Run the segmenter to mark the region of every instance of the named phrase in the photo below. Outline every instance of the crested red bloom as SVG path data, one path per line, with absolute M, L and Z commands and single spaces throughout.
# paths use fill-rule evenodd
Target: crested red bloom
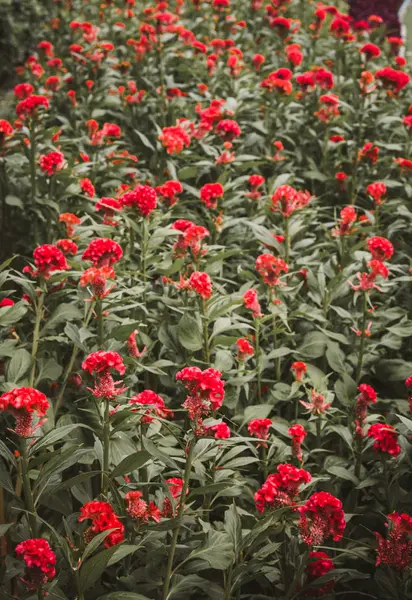
M 379 153 L 379 149 L 376 145 L 375 147 L 372 142 L 367 142 L 363 147 L 358 153 L 358 160 L 361 160 L 363 158 L 370 161 L 372 164 L 376 164 L 378 160 Z
M 122 357 L 116 352 L 99 350 L 101 351 L 94 352 L 88 355 L 82 364 L 82 369 L 87 371 L 91 374 L 99 375 L 107 372 L 112 369 L 116 371 L 122 376 L 125 372 L 125 368 Z
M 369 273 L 357 273 L 357 277 L 360 283 L 359 285 L 355 285 L 350 282 L 349 283 L 354 291 L 362 290 L 363 291 L 367 291 L 372 289 L 376 289 L 382 293 L 382 290 L 375 282 L 378 276 L 387 279 L 389 275 L 389 271 L 385 264 L 378 260 L 371 260 L 368 264 L 370 271 Z
M 332 235 L 335 237 L 339 237 L 352 234 L 355 231 L 353 227 L 357 219 L 356 209 L 350 205 L 343 208 L 340 212 L 340 218 L 338 222 L 338 226 L 332 230 Z
M 341 501 L 329 493 L 321 491 L 314 494 L 306 501 L 305 505 L 298 509 L 300 513 L 299 529 L 304 543 L 310 546 L 322 544 L 327 538 L 332 537 L 334 541 L 338 541 L 342 538 L 346 525 L 344 514 Z
M 151 519 L 158 523 L 161 521 L 161 512 L 157 507 L 154 502 L 147 503 L 146 501 L 142 499 L 142 493 L 137 490 L 128 492 L 125 496 L 126 506 L 126 511 L 133 520 L 137 520 L 141 524 L 147 523 Z
M 210 276 L 204 272 L 196 271 L 191 274 L 189 281 L 189 288 L 205 299 L 210 298 L 212 294 L 212 282 Z
M 339 38 L 343 37 L 350 32 L 350 26 L 348 18 L 344 16 L 336 15 L 330 25 L 330 31 L 334 36 Z
M 176 373 L 176 380 L 182 382 L 185 386 L 189 393 L 183 405 L 188 411 L 190 420 L 197 421 L 197 426 L 201 425 L 202 416 L 207 415 L 212 411 L 215 411 L 222 406 L 224 395 L 224 383 L 221 379 L 222 373 L 216 369 L 210 368 L 203 371 L 197 367 L 187 367 Z
M 34 262 L 36 269 L 34 272 L 31 267 L 25 267 L 23 270 L 24 273 L 28 273 L 32 276 L 35 277 L 39 276 L 48 279 L 53 271 L 59 271 L 68 270 L 69 266 L 64 255 L 60 249 L 54 245 L 46 244 L 36 248 L 33 253 Z
M 123 251 L 118 243 L 108 238 L 98 238 L 91 241 L 82 256 L 82 259 L 92 262 L 97 267 L 109 266 L 119 261 L 123 255 Z
M 360 49 L 360 53 L 365 54 L 366 60 L 369 60 L 373 58 L 377 58 L 380 56 L 381 52 L 380 48 L 376 45 L 372 43 L 365 43 Z
M 286 273 L 290 270 L 287 264 L 284 260 L 269 254 L 261 254 L 256 261 L 256 269 L 263 278 L 264 282 L 270 286 L 275 286 L 281 283 L 280 279 L 281 272 Z
M 255 54 L 252 59 L 252 64 L 253 62 L 254 67 L 257 71 L 261 69 L 260 68 L 265 62 L 265 57 L 261 54 Z
M 409 114 L 403 118 L 403 124 L 410 130 L 412 130 L 412 114 Z
M 323 395 L 316 392 L 313 388 L 311 391 L 311 402 L 306 402 L 300 399 L 300 403 L 308 410 L 310 410 L 313 415 L 319 415 L 324 414 L 327 409 L 331 406 L 331 403 L 327 403 Z
M 303 426 L 299 424 L 295 424 L 288 429 L 288 434 L 292 436 L 292 454 L 295 458 L 301 462 L 303 462 L 303 456 L 301 446 L 304 440 L 307 435 L 307 433 Z
M 97 201 L 95 207 L 97 212 L 103 211 L 104 215 L 103 224 L 113 226 L 119 225 L 114 219 L 115 214 L 122 209 L 122 205 L 121 201 L 115 198 L 109 197 L 103 197 Z
M 89 197 L 92 198 L 95 196 L 95 188 L 93 184 L 90 179 L 86 178 L 84 178 L 79 181 L 81 190 Z
M 236 343 L 238 350 L 238 359 L 240 360 L 244 360 L 249 356 L 253 356 L 254 352 L 254 348 L 246 338 L 239 338 Z
M 412 160 L 411 160 L 404 158 L 396 158 L 394 161 L 402 170 L 407 171 L 412 171 Z
M 15 431 L 17 435 L 24 437 L 30 437 L 33 432 L 33 428 L 32 424 L 34 415 L 38 417 L 44 417 L 49 407 L 49 402 L 43 393 L 33 388 L 27 387 L 16 388 L 4 393 L 0 397 L 0 411 L 10 412 L 16 418 L 16 426 Z
M 69 239 L 61 239 L 56 242 L 56 245 L 65 255 L 70 254 L 74 256 L 76 255 L 78 251 L 78 247 L 76 243 Z
M 3 298 L 0 302 L 0 308 L 5 307 L 10 307 L 14 305 L 15 303 L 12 299 L 8 298 Z
M 217 202 L 218 198 L 223 198 L 224 191 L 223 186 L 219 183 L 213 183 L 209 184 L 206 184 L 201 188 L 200 193 L 200 198 L 202 202 L 204 202 L 207 208 L 216 209 L 217 207 Z
M 242 132 L 237 122 L 233 120 L 227 119 L 223 119 L 216 125 L 215 132 L 225 141 L 232 141 L 236 138 L 240 136 Z
M 13 92 L 14 90 L 14 95 L 19 99 L 24 99 L 32 95 L 35 90 L 35 89 L 32 84 L 26 83 L 20 83 L 15 86 Z
M 167 205 L 170 207 L 174 206 L 178 200 L 177 195 L 183 192 L 183 188 L 180 182 L 174 180 L 170 180 L 161 185 L 155 188 L 156 194 L 165 200 Z
M 382 198 L 386 195 L 387 189 L 385 183 L 381 182 L 375 182 L 370 184 L 369 184 L 366 189 L 367 193 L 372 197 L 377 205 L 383 204 L 382 203 Z
M 337 143 L 344 142 L 345 140 L 345 138 L 343 136 L 339 135 L 332 135 L 334 136 L 330 136 L 329 141 L 333 143 Z
M 157 195 L 155 189 L 147 185 L 137 185 L 133 190 L 124 194 L 120 197 L 120 201 L 123 205 L 134 209 L 140 213 L 144 217 L 149 216 L 157 206 Z
M 335 94 L 327 94 L 320 96 L 319 101 L 320 105 L 320 109 L 314 113 L 322 122 L 328 123 L 332 118 L 336 118 L 340 116 L 339 107 L 338 109 L 339 101 L 339 97 Z
M 279 69 L 278 71 L 270 73 L 260 84 L 260 87 L 267 89 L 269 91 L 273 91 L 277 90 L 280 94 L 289 95 L 293 92 L 293 88 L 292 84 L 290 80 L 292 76 L 292 72 L 288 69 Z M 285 76 L 287 72 L 290 73 L 290 77 Z
M 390 260 L 393 254 L 394 250 L 392 243 L 388 239 L 381 237 L 375 236 L 368 239 L 367 246 L 368 244 L 368 250 L 371 252 L 373 260 L 382 261 L 386 260 Z
M 136 337 L 139 332 L 137 329 L 132 332 L 128 338 L 127 342 L 128 350 L 130 356 L 135 357 L 141 358 L 144 353 L 146 350 L 146 346 L 140 351 L 137 346 Z
M 396 70 L 390 67 L 385 67 L 385 68 L 378 70 L 375 75 L 375 78 L 381 82 L 384 88 L 389 90 L 395 94 L 399 93 L 410 81 L 410 76 L 403 71 Z
M 169 518 L 174 516 L 178 508 L 183 488 L 183 479 L 174 477 L 166 480 L 166 484 L 168 485 L 169 491 L 174 501 L 176 501 L 173 508 L 172 503 L 168 497 L 164 498 L 162 509 L 162 516 Z M 186 489 L 186 494 L 188 494 L 190 490 Z
M 377 395 L 376 391 L 372 387 L 367 384 L 361 384 L 358 388 L 359 394 L 356 399 L 355 409 L 354 410 L 356 418 L 355 424 L 356 424 L 355 436 L 359 438 L 364 438 L 363 429 L 367 415 L 368 407 L 372 404 L 376 402 Z
M 213 435 L 215 439 L 226 439 L 230 438 L 231 434 L 230 429 L 227 424 L 222 422 L 212 426 L 206 428 L 206 434 L 208 434 Z
M 389 534 L 385 540 L 379 533 L 376 533 L 377 545 L 377 556 L 376 565 L 387 565 L 400 571 L 405 571 L 409 569 L 412 564 L 412 517 L 404 513 L 402 514 L 394 512 L 387 517 L 391 524 Z
M 309 71 L 296 76 L 296 81 L 302 91 L 307 92 L 313 90 L 316 86 L 316 82 L 315 75 L 313 72 Z
M 311 482 L 311 477 L 310 473 L 303 469 L 294 467 L 293 465 L 287 463 L 278 465 L 277 469 L 277 473 L 269 475 L 262 487 L 255 493 L 254 498 L 257 510 L 262 513 L 267 509 L 271 510 L 287 506 L 294 507 L 299 493 L 299 486 Z
M 282 185 L 277 188 L 272 196 L 270 209 L 274 212 L 280 212 L 285 218 L 289 218 L 295 211 L 302 208 L 307 205 L 312 196 L 307 192 L 302 192 L 297 190 L 291 186 L 287 185 Z
M 156 393 L 150 390 L 144 390 L 144 391 L 136 395 L 129 399 L 128 404 L 139 405 L 150 405 L 152 408 L 147 409 L 142 417 L 142 423 L 149 423 L 153 421 L 155 417 L 165 419 L 173 415 L 172 411 L 165 407 L 164 400 Z
M 101 501 L 92 501 L 83 505 L 80 509 L 80 515 L 77 521 L 82 522 L 86 520 L 92 520 L 92 525 L 86 531 L 84 535 L 86 543 L 90 541 L 98 534 L 108 530 L 113 529 L 104 539 L 104 547 L 110 548 L 124 541 L 124 526 L 116 514 L 113 508 L 109 503 Z
M 80 287 L 86 287 L 91 284 L 93 292 L 93 299 L 102 299 L 108 295 L 113 288 L 106 289 L 106 280 L 115 278 L 115 270 L 110 266 L 104 266 L 102 267 L 91 267 L 83 272 L 80 278 Z
M 252 311 L 254 317 L 257 318 L 262 316 L 261 307 L 258 298 L 257 291 L 253 289 L 250 289 L 245 292 L 243 296 L 243 300 L 245 307 Z
M 0 119 L 0 144 L 2 144 L 3 140 L 7 137 L 11 136 L 13 133 L 13 128 L 9 122 L 3 119 Z
M 248 425 L 248 431 L 250 435 L 258 438 L 263 440 L 267 440 L 269 436 L 269 430 L 272 424 L 272 420 L 268 418 L 255 418 L 250 421 Z
M 64 159 L 64 155 L 60 152 L 51 152 L 47 154 L 40 156 L 39 162 L 41 170 L 49 176 L 53 175 L 59 170 L 63 169 Z
M 16 554 L 22 557 L 26 566 L 25 580 L 23 580 L 29 590 L 34 591 L 41 588 L 49 581 L 53 580 L 56 574 L 56 557 L 47 540 L 40 538 L 32 538 L 24 541 L 18 544 L 15 549 Z
M 248 184 L 251 190 L 246 196 L 253 200 L 258 200 L 263 194 L 257 189 L 264 185 L 265 179 L 263 176 L 256 174 L 249 175 Z
M 307 369 L 307 364 L 301 361 L 296 361 L 298 362 L 294 362 L 291 366 L 291 370 L 293 370 L 295 374 L 296 381 L 298 382 L 302 381 L 303 375 L 306 373 Z
M 332 89 L 334 85 L 334 80 L 333 73 L 323 68 L 320 68 L 315 71 L 315 79 L 320 88 L 327 90 Z
M 367 436 L 374 439 L 373 447 L 377 452 L 387 454 L 391 456 L 396 457 L 400 454 L 401 448 L 398 443 L 398 434 L 394 427 L 390 425 L 379 423 L 375 423 L 368 428 Z
M 174 222 L 171 228 L 181 232 L 182 232 L 177 241 L 173 247 L 176 257 L 183 257 L 188 249 L 190 249 L 195 259 L 198 257 L 202 250 L 202 240 L 210 235 L 210 233 L 205 227 L 197 225 L 191 221 L 182 219 Z M 203 253 L 205 253 L 204 249 Z
M 74 225 L 76 225 L 80 224 L 80 220 L 77 216 L 72 213 L 61 213 L 59 216 L 59 222 L 62 222 L 66 224 L 67 237 L 72 237 L 74 233 Z
M 279 35 L 283 36 L 287 35 L 292 25 L 292 20 L 281 16 L 277 17 L 276 17 L 270 21 L 270 27 L 276 29 Z
M 186 128 L 181 125 L 176 126 L 163 128 L 162 132 L 159 137 L 168 154 L 178 154 L 183 151 L 184 148 L 189 148 L 191 141 L 191 137 Z
M 335 566 L 331 558 L 324 552 L 320 551 L 315 552 L 311 551 L 309 555 L 309 561 L 306 568 L 306 572 L 308 576 L 308 583 L 313 583 L 317 579 L 325 575 L 334 569 Z M 323 597 L 331 592 L 335 584 L 335 580 L 331 580 L 317 588 L 311 587 L 307 594 L 313 597 Z
M 40 95 L 30 95 L 19 102 L 16 107 L 16 112 L 17 116 L 21 119 L 25 119 L 26 117 L 33 118 L 37 117 L 40 108 L 49 109 L 49 103 L 48 99 L 44 96 Z

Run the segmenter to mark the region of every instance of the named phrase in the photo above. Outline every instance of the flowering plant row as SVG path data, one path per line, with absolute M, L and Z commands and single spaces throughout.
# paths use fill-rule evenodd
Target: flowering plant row
M 412 597 L 412 514 L 411 510 L 412 350 L 410 342 L 411 223 L 410 198 L 412 109 L 408 104 L 409 77 L 405 59 L 397 55 L 403 40 L 387 36 L 379 16 L 355 23 L 338 7 L 315 2 L 207 0 L 79 2 L 54 3 L 35 51 L 17 73 L 15 119 L 0 121 L 0 183 L 3 241 L 12 233 L 20 236 L 0 269 L 0 388 L 0 519 L 1 585 L 6 597 L 63 600 L 164 600 L 183 598 L 238 600 L 359 597 L 400 599 Z

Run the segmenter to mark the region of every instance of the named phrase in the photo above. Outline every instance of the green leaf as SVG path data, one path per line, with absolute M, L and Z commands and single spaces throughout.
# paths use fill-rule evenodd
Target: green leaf
M 225 570 L 232 564 L 234 557 L 232 544 L 227 533 L 213 530 L 209 532 L 207 537 L 203 543 L 190 553 L 184 562 L 194 559 L 200 559 L 204 560 L 209 564 L 211 568 L 218 570 Z
M 296 352 L 300 354 L 303 357 L 307 359 L 319 358 L 325 354 L 328 338 L 321 332 L 317 331 L 313 331 L 306 334 L 302 343 L 298 348 Z
M 83 564 L 87 558 L 93 553 L 111 532 L 117 529 L 114 527 L 101 532 L 96 535 L 87 545 L 84 551 L 81 560 Z
M 201 325 L 197 319 L 187 314 L 184 314 L 177 327 L 177 333 L 179 341 L 184 348 L 191 351 L 196 351 L 203 348 L 203 337 Z
M 57 442 L 65 442 L 64 438 L 72 431 L 77 428 L 83 426 L 78 424 L 73 424 L 71 425 L 63 426 L 52 430 L 42 437 L 38 439 L 35 443 L 33 447 L 35 452 L 41 448 L 49 446 L 54 444 Z
M 376 365 L 375 370 L 376 376 L 382 381 L 402 381 L 409 377 L 412 372 L 412 363 L 408 362 L 398 359 L 386 359 L 381 361 Z
M 9 523 L 5 524 L 1 524 L 0 527 L 0 537 L 4 536 L 7 532 L 14 524 L 15 523 Z
M 83 593 L 91 587 L 101 576 L 105 570 L 111 557 L 112 557 L 117 549 L 115 545 L 114 547 L 104 550 L 93 556 L 83 564 L 80 570 L 80 578 L 79 585 L 80 589 Z
M 135 470 L 141 467 L 149 460 L 151 456 L 149 452 L 145 450 L 141 450 L 134 453 L 126 457 L 116 466 L 112 472 L 112 477 L 116 477 L 124 475 L 130 473 Z
M 240 517 L 236 507 L 235 503 L 233 502 L 229 509 L 225 511 L 224 520 L 224 529 L 228 534 L 232 542 L 235 554 L 236 556 L 240 551 L 242 539 L 242 526 Z
M 351 481 L 356 485 L 358 485 L 359 481 L 357 477 L 347 469 L 343 467 L 336 465 L 337 466 L 332 466 L 328 468 L 327 467 L 327 472 L 338 477 L 339 478 Z
M 15 491 L 13 485 L 10 474 L 3 461 L 1 459 L 0 464 L 0 488 L 4 489 L 11 493 L 14 497 Z
M 27 350 L 21 348 L 14 352 L 12 357 L 8 365 L 7 372 L 7 377 L 8 381 L 15 383 L 19 382 L 25 375 L 28 371 L 32 363 L 32 358 L 30 354 Z
M 0 326 L 4 327 L 9 326 L 13 326 L 20 321 L 27 311 L 27 306 L 25 302 L 19 302 L 12 306 L 8 307 L 0 307 Z
M 65 322 L 67 323 L 74 320 L 78 320 L 82 318 L 82 314 L 78 308 L 73 304 L 66 304 L 62 303 L 64 304 L 59 304 L 50 317 L 46 321 L 41 333 L 42 334 L 46 331 L 54 328 L 61 323 Z

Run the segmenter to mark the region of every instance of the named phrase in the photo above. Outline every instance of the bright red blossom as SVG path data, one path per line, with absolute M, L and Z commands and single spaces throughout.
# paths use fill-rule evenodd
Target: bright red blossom
M 34 263 L 37 269 L 34 271 L 29 267 L 25 267 L 23 270 L 24 273 L 28 273 L 32 276 L 35 277 L 39 276 L 48 279 L 53 271 L 59 271 L 68 270 L 69 266 L 64 255 L 60 249 L 57 246 L 46 244 L 36 248 L 33 253 Z
M 110 503 L 99 501 L 92 501 L 83 505 L 80 509 L 80 515 L 77 521 L 92 520 L 92 525 L 86 531 L 84 535 L 86 543 L 90 541 L 98 534 L 109 529 L 114 529 L 104 539 L 104 547 L 110 548 L 120 543 L 124 540 L 124 526 L 119 519 Z
M 391 456 L 396 457 L 401 453 L 401 449 L 398 443 L 398 434 L 394 427 L 390 425 L 380 423 L 376 423 L 371 425 L 367 433 L 368 437 L 373 438 L 374 440 L 373 446 L 376 452 L 389 454 Z
M 34 415 L 41 417 L 45 416 L 49 407 L 49 402 L 43 393 L 33 388 L 27 387 L 20 387 L 4 393 L 0 397 L 0 411 L 10 412 L 16 418 L 16 426 L 15 431 L 17 435 L 24 437 L 32 436 L 33 430 L 32 424 Z
M 250 289 L 244 293 L 243 297 L 243 301 L 246 308 L 252 311 L 254 318 L 258 318 L 262 316 L 261 307 L 258 298 L 256 290 Z
M 372 253 L 373 260 L 381 261 L 388 260 L 392 257 L 394 250 L 392 243 L 385 238 L 376 236 L 369 239 L 367 243 L 369 251 Z
M 408 570 L 412 563 L 412 517 L 404 513 L 402 514 L 394 512 L 387 517 L 391 524 L 389 536 L 385 539 L 378 533 L 376 533 L 377 545 L 377 556 L 376 565 L 387 565 L 400 571 L 404 571 Z
M 205 203 L 207 208 L 216 209 L 217 207 L 217 198 L 223 198 L 224 191 L 223 186 L 219 183 L 215 183 L 213 184 L 206 184 L 201 188 L 200 193 L 200 197 L 201 201 Z
M 329 493 L 321 491 L 312 495 L 303 506 L 298 509 L 300 513 L 299 529 L 303 540 L 308 546 L 321 545 L 327 538 L 332 537 L 334 541 L 338 541 L 342 538 L 346 525 L 344 514 L 341 501 Z
M 22 557 L 27 567 L 25 584 L 29 590 L 34 591 L 40 588 L 55 577 L 56 571 L 55 567 L 56 563 L 56 557 L 47 540 L 40 538 L 36 538 L 23 541 L 16 546 L 16 554 Z
M 312 479 L 310 473 L 305 470 L 286 463 L 278 465 L 276 474 L 269 475 L 262 487 L 255 493 L 254 498 L 257 510 L 262 513 L 267 509 L 271 510 L 287 506 L 294 507 L 296 504 L 296 500 L 299 493 L 299 487 L 304 484 L 309 483 Z
M 166 409 L 163 399 L 157 394 L 150 390 L 144 390 L 144 391 L 136 395 L 129 399 L 128 404 L 139 405 L 149 405 L 152 407 L 146 410 L 142 418 L 142 423 L 149 423 L 153 421 L 155 417 L 158 417 L 164 419 L 174 414 L 167 408 Z
M 212 282 L 210 276 L 204 272 L 196 271 L 191 274 L 189 281 L 189 286 L 191 290 L 195 292 L 203 298 L 206 299 L 210 298 L 212 294 Z
M 138 212 L 144 217 L 149 216 L 157 206 L 157 195 L 155 189 L 146 185 L 137 185 L 133 190 L 124 194 L 119 198 L 122 205 L 135 209 Z
M 279 278 L 282 272 L 287 274 L 289 268 L 284 260 L 274 256 L 270 254 L 262 254 L 257 258 L 256 263 L 256 269 L 263 278 L 264 282 L 271 287 L 278 285 L 281 283 Z
M 123 255 L 123 251 L 118 243 L 108 238 L 99 238 L 91 241 L 82 256 L 82 259 L 92 262 L 97 267 L 109 266 L 119 261 Z
M 254 348 L 246 338 L 239 338 L 236 343 L 238 350 L 238 359 L 240 360 L 244 360 L 249 356 L 253 356 L 254 352 Z

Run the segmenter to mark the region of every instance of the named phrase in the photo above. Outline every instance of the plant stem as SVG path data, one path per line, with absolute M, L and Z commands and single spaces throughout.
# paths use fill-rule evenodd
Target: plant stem
M 35 158 L 36 152 L 36 138 L 35 123 L 33 119 L 30 126 L 30 153 L 29 157 L 30 167 L 30 190 L 31 206 L 33 213 L 33 227 L 34 245 L 37 246 L 38 244 L 38 230 L 37 226 L 36 203 L 36 162 Z
M 386 457 L 382 454 L 381 459 L 382 467 L 384 480 L 385 490 L 386 495 L 387 507 L 389 513 L 393 511 L 392 500 L 393 494 L 391 493 L 390 484 L 390 479 L 388 467 L 388 461 Z
M 98 344 L 99 350 L 103 350 L 104 348 L 104 325 L 103 304 L 103 300 L 99 298 L 96 302 L 96 306 L 98 321 Z
M 316 433 L 317 447 L 320 448 L 321 448 L 321 428 L 322 420 L 321 415 L 319 415 L 316 421 Z
M 40 327 L 44 304 L 45 292 L 41 292 L 36 307 L 36 318 L 34 330 L 33 335 L 32 350 L 31 354 L 32 358 L 32 365 L 29 380 L 29 388 L 34 386 L 36 370 L 36 360 L 39 342 L 39 337 Z
M 129 245 L 130 243 L 129 252 L 129 259 L 132 260 L 134 255 L 135 235 L 134 229 L 131 227 L 130 226 L 129 239 Z
M 206 299 L 202 298 L 200 301 L 202 322 L 203 330 L 203 347 L 204 361 L 208 367 L 210 364 L 210 357 L 209 338 L 209 334 L 208 330 L 209 328 L 209 324 L 207 316 L 206 305 Z
M 289 218 L 285 216 L 284 223 L 285 244 L 285 262 L 288 263 L 289 261 L 290 242 L 289 225 Z
M 355 475 L 358 479 L 360 478 L 362 462 L 361 463 L 362 453 L 362 440 L 358 437 L 356 444 L 356 454 L 355 471 Z
M 367 304 L 368 298 L 366 292 L 364 292 L 363 297 L 362 322 L 361 320 L 361 334 L 357 365 L 355 382 L 358 382 L 361 376 L 363 363 L 365 344 L 365 336 L 367 313 Z
M 268 458 L 267 447 L 264 443 L 261 446 L 261 460 L 262 466 L 263 482 L 267 480 L 268 474 Z
M 108 494 L 109 480 L 109 461 L 110 439 L 110 402 L 108 398 L 104 398 L 104 406 L 103 429 L 103 438 L 102 442 L 103 448 L 103 465 L 101 477 L 101 493 L 106 499 Z
M 187 455 L 182 489 L 180 498 L 180 502 L 177 514 L 178 521 L 180 521 L 182 517 L 184 511 L 186 495 L 190 478 L 191 467 L 192 463 L 194 446 L 197 439 L 193 438 L 190 441 Z M 180 529 L 180 522 L 179 522 L 178 526 L 174 529 L 170 547 L 163 590 L 163 600 L 167 600 L 170 586 L 174 557 Z
M 21 464 L 25 504 L 26 508 L 29 513 L 28 518 L 29 525 L 32 537 L 37 538 L 37 523 L 33 496 L 29 474 L 29 463 L 27 445 L 27 439 L 21 436 L 20 441 Z
M 256 316 L 255 321 L 255 356 L 256 364 L 257 384 L 258 390 L 257 389 L 258 400 L 260 404 L 262 398 L 261 387 L 261 382 L 260 359 L 260 318 Z
M 144 288 L 143 295 L 143 302 L 146 306 L 146 296 L 147 274 L 147 256 L 146 258 L 147 250 L 147 225 L 146 218 L 143 219 L 141 226 L 140 255 L 141 265 L 141 271 Z
M 146 483 L 148 478 L 147 468 L 148 467 L 144 466 L 140 468 L 139 475 L 139 481 Z M 141 450 L 144 450 L 144 446 L 143 441 L 144 431 L 143 424 L 144 423 L 140 422 L 140 446 Z M 149 493 L 148 495 L 149 490 L 147 485 L 143 486 L 143 497 L 146 502 L 148 502 L 149 498 Z

